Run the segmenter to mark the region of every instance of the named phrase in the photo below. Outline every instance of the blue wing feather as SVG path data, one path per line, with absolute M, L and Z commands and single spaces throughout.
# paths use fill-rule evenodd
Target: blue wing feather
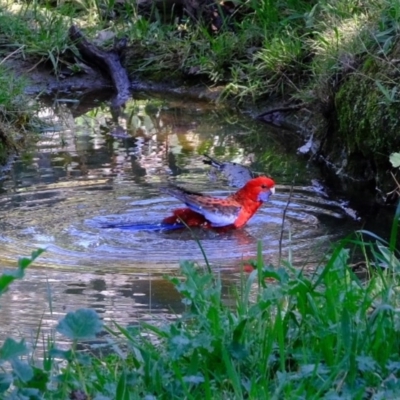
M 168 231 L 185 228 L 185 224 L 166 224 L 160 223 L 156 224 L 146 223 L 130 224 L 105 224 L 101 226 L 101 228 L 110 229 L 118 229 L 130 231 L 134 232 L 139 231 Z

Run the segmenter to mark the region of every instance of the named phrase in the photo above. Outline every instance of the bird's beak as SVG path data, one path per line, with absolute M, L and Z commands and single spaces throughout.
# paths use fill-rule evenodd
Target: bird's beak
M 264 202 L 268 201 L 270 196 L 274 194 L 275 194 L 275 187 L 274 187 L 269 190 L 270 191 L 261 192 L 258 197 L 258 200 L 262 202 Z

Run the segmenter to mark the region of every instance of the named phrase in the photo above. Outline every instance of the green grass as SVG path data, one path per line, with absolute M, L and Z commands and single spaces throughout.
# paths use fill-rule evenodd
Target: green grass
M 7 7 L 0 5 L 0 35 L 2 42 L 7 44 L 8 51 L 18 51 L 17 55 L 32 60 L 32 64 L 36 63 L 40 60 L 46 61 L 50 61 L 55 71 L 59 68 L 58 63 L 60 59 L 69 47 L 67 39 L 69 25 L 71 24 L 71 19 L 50 11 L 33 6 L 22 6 L 18 7 L 15 5 Z
M 301 1 L 294 0 L 274 1 L 237 1 L 234 15 L 223 17 L 221 28 L 216 32 L 210 30 L 208 21 L 195 23 L 186 17 L 169 10 L 165 15 L 154 7 L 142 16 L 136 1 L 126 0 L 121 4 L 113 1 L 87 0 L 57 4 L 46 1 L 34 0 L 17 4 L 5 1 L 0 6 L 0 37 L 10 50 L 18 50 L 21 56 L 47 62 L 57 72 L 64 66 L 74 67 L 75 61 L 72 56 L 76 51 L 73 44 L 68 40 L 68 27 L 74 23 L 81 27 L 89 39 L 93 39 L 96 33 L 108 31 L 119 37 L 126 36 L 130 47 L 125 62 L 132 76 L 163 80 L 167 76 L 168 81 L 191 77 L 197 80 L 201 79 L 209 84 L 223 85 L 222 99 L 234 97 L 239 102 L 257 101 L 261 98 L 276 94 L 297 97 L 308 101 L 317 100 L 325 104 L 331 99 L 336 87 L 338 76 L 343 73 L 356 72 L 358 58 L 367 53 L 374 57 L 385 60 L 393 66 L 390 55 L 395 45 L 400 23 L 400 5 L 392 0 L 375 1 L 337 0 L 333 3 L 325 0 Z M 387 96 L 393 84 L 392 75 L 383 73 L 381 86 L 383 95 Z M 114 42 L 110 39 L 102 42 L 102 46 L 110 48 Z
M 388 132 L 391 137 L 397 129 L 397 113 L 398 93 L 396 79 L 399 70 L 397 60 L 400 53 L 398 42 L 400 19 L 400 4 L 392 0 L 373 1 L 345 0 L 328 1 L 324 0 L 302 1 L 294 0 L 272 1 L 238 0 L 234 14 L 223 19 L 221 28 L 217 32 L 211 31 L 207 20 L 195 23 L 186 17 L 169 11 L 165 14 L 154 7 L 142 16 L 136 1 L 127 0 L 122 3 L 104 0 L 83 0 L 71 2 L 53 2 L 35 0 L 28 2 L 3 1 L 0 7 L 0 38 L 6 45 L 5 55 L 14 50 L 18 56 L 31 61 L 32 65 L 40 63 L 50 66 L 56 74 L 67 67 L 72 73 L 81 70 L 74 57 L 77 52 L 67 33 L 71 24 L 79 25 L 90 40 L 99 32 L 128 37 L 129 48 L 124 62 L 132 77 L 170 82 L 202 82 L 210 86 L 219 85 L 220 100 L 235 98 L 236 103 L 246 107 L 263 99 L 286 98 L 292 97 L 310 104 L 310 109 L 322 110 L 325 115 L 331 115 L 336 106 L 338 117 L 338 126 L 345 136 L 351 131 L 348 143 L 350 151 L 364 143 L 374 150 L 382 131 Z M 398 145 L 384 139 L 378 153 L 387 153 L 385 143 L 394 148 Z M 113 38 L 101 41 L 101 47 L 112 48 Z M 357 106 L 352 109 L 346 94 L 352 99 L 357 97 Z M 323 135 L 324 128 L 316 115 L 316 125 Z M 383 103 L 388 106 L 379 113 L 374 112 Z M 372 131 L 371 139 L 365 140 L 365 131 Z M 354 79 L 350 83 L 345 79 L 350 76 Z M 339 143 L 340 149 L 347 144 Z M 382 121 L 389 121 L 386 127 Z
M 37 123 L 35 115 L 37 108 L 29 98 L 23 94 L 27 83 L 25 79 L 16 75 L 13 71 L 0 64 L 0 165 L 5 161 L 10 151 L 15 152 L 16 149 L 20 148 L 23 142 L 23 138 L 21 134 L 30 131 L 37 130 L 34 127 Z
M 56 330 L 71 341 L 70 350 L 59 350 L 54 339 L 44 342 L 45 354 L 43 361 L 32 358 L 24 342 L 7 339 L 0 349 L 0 360 L 6 368 L 0 375 L 0 396 L 9 395 L 39 399 L 66 399 L 80 391 L 91 398 L 130 399 L 182 399 L 283 398 L 287 399 L 352 398 L 398 398 L 400 391 L 397 377 L 400 371 L 399 260 L 396 247 L 398 222 L 400 211 L 398 206 L 389 243 L 369 232 L 361 232 L 336 244 L 330 256 L 313 271 L 302 271 L 285 262 L 280 266 L 264 265 L 260 247 L 253 271 L 237 289 L 235 306 L 224 304 L 220 277 L 217 271 L 211 272 L 189 262 L 181 263 L 181 278 L 168 277 L 182 297 L 187 310 L 173 322 L 158 321 L 125 327 L 115 323 L 104 327 L 97 313 L 87 308 L 68 313 L 58 324 Z M 93 348 L 92 352 L 80 351 L 78 344 L 93 338 L 104 329 L 108 332 L 109 349 Z M 364 254 L 368 278 L 361 281 L 349 266 L 350 255 L 355 251 Z M 34 254 L 32 259 L 23 260 L 24 268 L 39 254 Z M 0 280 L 0 288 L 4 282 L 4 275 Z

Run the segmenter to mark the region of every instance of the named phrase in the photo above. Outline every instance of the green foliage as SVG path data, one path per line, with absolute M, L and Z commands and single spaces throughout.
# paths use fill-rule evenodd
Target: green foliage
M 76 311 L 68 313 L 58 324 L 56 330 L 63 335 L 68 338 L 72 340 L 85 340 L 94 338 L 96 335 L 102 328 L 102 323 L 99 318 L 96 312 L 92 310 L 88 309 L 80 309 Z
M 398 133 L 399 125 L 397 116 L 399 112 L 398 74 L 399 70 L 397 60 L 400 53 L 400 48 L 398 39 L 400 30 L 399 3 L 391 1 L 368 2 L 346 1 L 338 0 L 334 5 L 328 2 L 320 2 L 313 12 L 310 20 L 316 32 L 309 42 L 315 52 L 310 64 L 311 79 L 307 88 L 302 88 L 296 96 L 306 101 L 317 100 L 321 109 L 329 119 L 331 131 L 327 134 L 326 125 L 320 124 L 316 136 L 324 142 L 324 152 L 340 173 L 358 180 L 369 181 L 379 176 L 379 185 L 383 191 L 391 186 L 391 182 L 382 182 L 388 167 L 387 159 L 389 154 L 399 146 Z
M 0 64 L 0 99 L 2 119 L 6 118 L 4 111 L 15 112 L 22 107 L 21 101 L 21 97 L 23 94 L 26 83 L 23 78 L 18 78 L 10 71 Z M 26 103 L 22 105 L 26 107 Z
M 3 362 L 12 360 L 17 357 L 21 355 L 23 355 L 27 353 L 27 349 L 25 345 L 23 340 L 19 343 L 15 342 L 13 339 L 7 338 L 0 350 L 0 358 Z
M 221 26 L 216 32 L 209 29 L 210 20 L 194 22 L 183 15 L 177 15 L 174 9 L 161 11 L 155 5 L 140 14 L 138 1 L 83 0 L 54 5 L 46 1 L 34 0 L 18 6 L 10 4 L 0 9 L 0 31 L 8 45 L 19 50 L 24 56 L 34 55 L 50 61 L 56 72 L 65 61 L 69 65 L 74 48 L 67 38 L 68 27 L 73 23 L 85 27 L 85 34 L 90 37 L 94 31 L 107 30 L 118 36 L 128 36 L 131 49 L 127 52 L 126 65 L 133 74 L 159 79 L 184 78 L 188 76 L 204 78 L 213 83 L 226 85 L 222 96 L 233 96 L 243 101 L 277 93 L 290 94 L 303 98 L 324 101 L 333 94 L 332 76 L 344 70 L 355 68 L 354 59 L 366 51 L 371 54 L 387 56 L 395 48 L 399 24 L 399 5 L 392 1 L 366 2 L 339 0 L 334 2 L 285 0 L 281 1 L 236 1 L 233 15 L 221 15 Z M 387 86 L 382 78 L 382 89 Z M 113 45 L 110 40 L 105 46 Z
M 0 32 L 9 46 L 16 49 L 24 56 L 38 56 L 43 60 L 49 60 L 56 72 L 68 60 L 73 46 L 68 41 L 68 27 L 73 23 L 86 27 L 86 34 L 90 36 L 93 29 L 100 30 L 104 27 L 118 35 L 127 35 L 133 48 L 126 58 L 126 64 L 133 73 L 164 78 L 167 70 L 169 80 L 173 74 L 178 79 L 186 74 L 204 77 L 215 83 L 229 82 L 225 95 L 234 94 L 241 99 L 251 96 L 255 98 L 266 93 L 279 91 L 287 85 L 292 85 L 291 77 L 304 69 L 301 60 L 307 52 L 302 39 L 306 28 L 305 16 L 310 13 L 315 2 L 289 0 L 285 2 L 257 1 L 236 1 L 236 11 L 232 17 L 226 17 L 217 33 L 209 31 L 209 21 L 193 22 L 184 17 L 178 18 L 171 9 L 171 16 L 163 15 L 156 7 L 140 16 L 137 2 L 127 1 L 122 4 L 112 1 L 86 0 L 64 4 L 54 9 L 49 2 L 35 0 L 20 6 L 12 5 L 0 7 Z
M 8 290 L 11 283 L 17 279 L 22 279 L 24 275 L 25 269 L 31 265 L 35 260 L 38 257 L 43 253 L 44 249 L 40 249 L 32 252 L 31 257 L 26 257 L 18 259 L 17 268 L 18 269 L 14 270 L 4 271 L 0 276 L 0 296 Z
M 25 57 L 29 56 L 38 57 L 51 62 L 55 71 L 58 71 L 60 58 L 70 46 L 67 41 L 68 29 L 72 21 L 68 18 L 53 12 L 40 8 L 34 2 L 29 6 L 9 9 L 5 7 L 0 7 L 0 34 L 9 47 Z
M 182 73 L 205 78 L 214 83 L 228 83 L 224 95 L 236 94 L 238 99 L 255 98 L 267 93 L 278 91 L 290 83 L 288 79 L 305 67 L 300 63 L 306 52 L 301 37 L 304 32 L 305 21 L 302 14 L 312 8 L 309 2 L 295 2 L 289 1 L 285 4 L 276 2 L 263 1 L 261 2 L 237 2 L 237 13 L 242 14 L 243 18 L 228 18 L 217 33 L 211 33 L 207 26 L 200 23 L 196 25 L 184 20 L 176 25 L 165 25 L 159 18 L 150 23 L 141 16 L 136 14 L 129 25 L 122 28 L 126 33 L 127 27 L 134 46 L 132 57 L 127 57 L 127 64 L 134 73 L 167 70 L 169 80 L 172 74 Z M 137 53 L 144 56 L 137 58 Z
M 346 396 L 354 398 L 364 395 L 372 388 L 383 397 L 392 392 L 398 395 L 400 388 L 394 387 L 385 380 L 388 373 L 396 373 L 400 367 L 399 340 L 398 336 L 399 316 L 397 310 L 397 259 L 381 239 L 375 237 L 376 243 L 367 244 L 357 239 L 338 245 L 324 266 L 310 276 L 289 266 L 278 268 L 263 265 L 261 256 L 254 264 L 256 268 L 242 288 L 235 307 L 226 306 L 223 302 L 219 277 L 200 272 L 192 263 L 183 263 L 181 267 L 184 279 L 169 278 L 183 297 L 187 310 L 176 322 L 160 325 L 144 324 L 139 328 L 126 328 L 116 325 L 117 331 L 109 330 L 127 346 L 124 359 L 112 360 L 113 364 L 122 368 L 121 373 L 111 374 L 118 383 L 120 396 L 127 396 L 127 390 L 134 396 L 158 396 L 199 398 L 208 392 L 212 398 L 268 398 L 274 396 L 288 398 L 321 398 L 325 396 Z M 347 266 L 349 252 L 343 246 L 352 244 L 370 248 L 380 266 L 385 259 L 384 271 L 368 269 L 371 275 L 369 281 L 361 282 Z M 103 379 L 111 372 L 109 367 L 102 372 Z M 274 279 L 274 283 L 265 282 L 267 278 Z
M 251 398 L 362 398 L 372 391 L 380 398 L 397 398 L 400 394 L 400 387 L 387 376 L 395 376 L 400 372 L 399 253 L 396 248 L 400 207 L 396 211 L 389 243 L 366 230 L 334 246 L 330 257 L 311 273 L 296 269 L 286 262 L 283 266 L 264 265 L 261 248 L 253 263 L 254 269 L 236 293 L 236 304 L 225 304 L 220 277 L 216 271 L 202 270 L 189 261 L 181 264 L 181 278 L 168 277 L 181 295 L 187 310 L 173 321 L 144 322 L 137 326 L 123 327 L 117 324 L 106 328 L 109 334 L 107 340 L 114 352 L 104 354 L 93 349 L 91 355 L 77 350 L 78 341 L 93 339 L 102 329 L 102 323 L 94 310 L 81 309 L 67 314 L 58 324 L 57 331 L 73 341 L 69 350 L 58 349 L 52 341 L 47 343 L 42 367 L 26 360 L 30 350 L 23 340 L 7 339 L 0 348 L 0 362 L 10 367 L 0 374 L 0 396 L 66 399 L 79 392 L 92 398 L 112 398 L 125 400 L 132 398 Z M 350 252 L 354 247 L 370 257 L 364 259 L 368 280 L 361 281 L 348 265 Z M 29 265 L 32 258 L 19 261 L 21 269 Z
M 0 165 L 4 162 L 11 148 L 14 152 L 20 145 L 21 139 L 17 140 L 17 136 L 21 137 L 21 133 L 33 128 L 35 121 L 34 115 L 36 108 L 32 103 L 30 99 L 25 96 L 24 91 L 27 81 L 0 64 Z
M 11 368 L 0 373 L 0 398 L 9 389 L 12 384 L 17 388 L 13 392 L 21 396 L 26 395 L 33 396 L 37 394 L 37 390 L 34 386 L 30 389 L 25 388 L 26 384 L 34 379 L 35 373 L 35 369 L 26 360 L 22 360 L 21 357 L 26 355 L 30 352 L 23 339 L 19 343 L 11 338 L 7 338 L 2 345 L 0 349 L 0 364 L 8 363 Z M 25 257 L 18 259 L 17 270 L 4 271 L 0 276 L 0 296 L 8 290 L 12 282 L 18 279 L 22 279 L 26 270 L 44 250 L 40 249 L 32 252 L 31 257 Z
M 398 99 L 397 86 L 391 84 L 387 86 L 378 81 L 372 79 L 368 81 L 364 78 L 355 74 L 347 80 L 340 88 L 335 98 L 338 118 L 338 131 L 346 145 L 346 149 L 348 153 L 358 151 L 362 152 L 366 156 L 372 159 L 376 159 L 378 164 L 382 162 L 382 159 L 387 157 L 391 150 L 398 148 L 400 144 L 397 133 L 399 128 L 399 121 L 397 117 L 400 110 L 400 103 Z
M 339 0 L 333 2 L 318 0 L 251 1 L 238 0 L 232 13 L 220 14 L 218 28 L 211 29 L 211 16 L 194 20 L 172 8 L 162 10 L 153 4 L 143 11 L 143 1 L 83 0 L 67 2 L 34 0 L 29 2 L 3 2 L 0 8 L 0 36 L 6 44 L 6 51 L 15 50 L 14 55 L 49 64 L 56 73 L 63 67 L 73 72 L 79 70 L 74 57 L 77 50 L 68 38 L 68 29 L 71 24 L 79 25 L 89 39 L 97 32 L 101 47 L 111 48 L 114 37 L 126 36 L 129 42 L 124 64 L 135 79 L 147 78 L 166 82 L 195 83 L 204 82 L 209 85 L 221 85 L 217 91 L 220 100 L 234 97 L 238 103 L 247 105 L 278 95 L 285 98 L 294 97 L 313 104 L 308 108 L 313 111 L 309 122 L 327 157 L 342 172 L 364 181 L 372 179 L 375 171 L 386 171 L 387 155 L 399 146 L 398 135 L 399 92 L 398 83 L 400 47 L 400 3 L 392 0 L 373 1 Z M 10 133 L 25 127 L 31 118 L 30 113 L 18 111 L 12 119 L 7 111 L 7 121 L 11 121 L 14 129 L 0 126 L 0 132 Z M 326 138 L 325 117 L 332 119 L 338 136 Z M 9 84 L 5 76 L 6 90 L 0 92 L 0 98 L 7 104 L 22 96 L 7 96 Z M 7 149 L 15 144 L 12 140 L 0 140 L 0 151 L 5 157 Z M 365 159 L 359 164 L 360 153 Z

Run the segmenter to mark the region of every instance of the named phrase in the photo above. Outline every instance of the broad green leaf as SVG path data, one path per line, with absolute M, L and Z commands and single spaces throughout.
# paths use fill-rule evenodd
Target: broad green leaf
M 71 350 L 67 350 L 67 351 L 56 348 L 52 348 L 49 353 L 51 357 L 61 359 L 68 361 L 70 361 L 72 358 L 73 353 Z
M 391 361 L 391 360 L 387 362 L 386 367 L 389 371 L 393 373 L 397 373 L 400 369 L 400 362 L 398 361 Z
M 92 399 L 95 400 L 114 400 L 113 398 L 106 396 L 102 394 L 98 394 Z
M 31 257 L 23 258 L 18 259 L 18 268 L 16 269 L 5 271 L 0 277 L 0 295 L 7 291 L 11 283 L 16 279 L 21 279 L 24 275 L 24 271 L 37 257 L 45 251 L 42 248 L 32 252 Z
M 369 371 L 373 373 L 377 370 L 377 366 L 376 361 L 370 356 L 360 355 L 356 357 L 357 364 L 360 371 L 365 372 Z
M 2 274 L 0 277 L 0 295 L 4 293 L 8 290 L 9 285 L 15 280 L 15 277 L 11 274 L 7 272 L 7 273 Z
M 88 354 L 79 352 L 75 354 L 76 361 L 80 363 L 79 364 L 83 365 L 90 366 L 92 362 L 92 356 Z
M 154 396 L 150 394 L 147 394 L 144 398 L 144 400 L 156 400 L 158 399 Z
M 27 387 L 39 389 L 42 393 L 43 392 L 47 389 L 47 384 L 49 380 L 49 375 L 41 369 L 39 368 L 33 367 L 32 369 L 33 373 L 32 377 L 26 385 Z
M 0 394 L 5 392 L 10 386 L 13 381 L 12 375 L 8 373 L 1 373 L 0 376 Z
M 396 168 L 400 167 L 400 153 L 398 152 L 394 153 L 392 153 L 389 158 L 391 163 L 394 168 Z
M 103 324 L 95 310 L 87 309 L 79 309 L 74 312 L 69 312 L 58 324 L 56 328 L 57 331 L 67 337 L 73 340 L 85 340 L 94 338 L 96 334 L 100 332 L 102 328 Z
M 0 362 L 10 360 L 19 356 L 22 355 L 26 354 L 28 350 L 23 339 L 18 343 L 14 339 L 10 338 L 7 338 L 0 349 Z
M 19 258 L 18 262 L 18 266 L 22 271 L 35 261 L 35 259 L 39 257 L 45 250 L 40 248 L 31 252 L 31 257 L 27 257 Z
M 35 388 L 19 388 L 21 389 L 17 389 L 11 396 L 10 399 L 21 400 L 43 400 L 43 398 L 39 390 Z
M 31 366 L 25 362 L 20 360 L 17 358 L 13 358 L 11 361 L 11 366 L 12 364 L 13 371 L 18 378 L 23 382 L 25 383 L 32 379 L 33 375 L 33 371 Z

